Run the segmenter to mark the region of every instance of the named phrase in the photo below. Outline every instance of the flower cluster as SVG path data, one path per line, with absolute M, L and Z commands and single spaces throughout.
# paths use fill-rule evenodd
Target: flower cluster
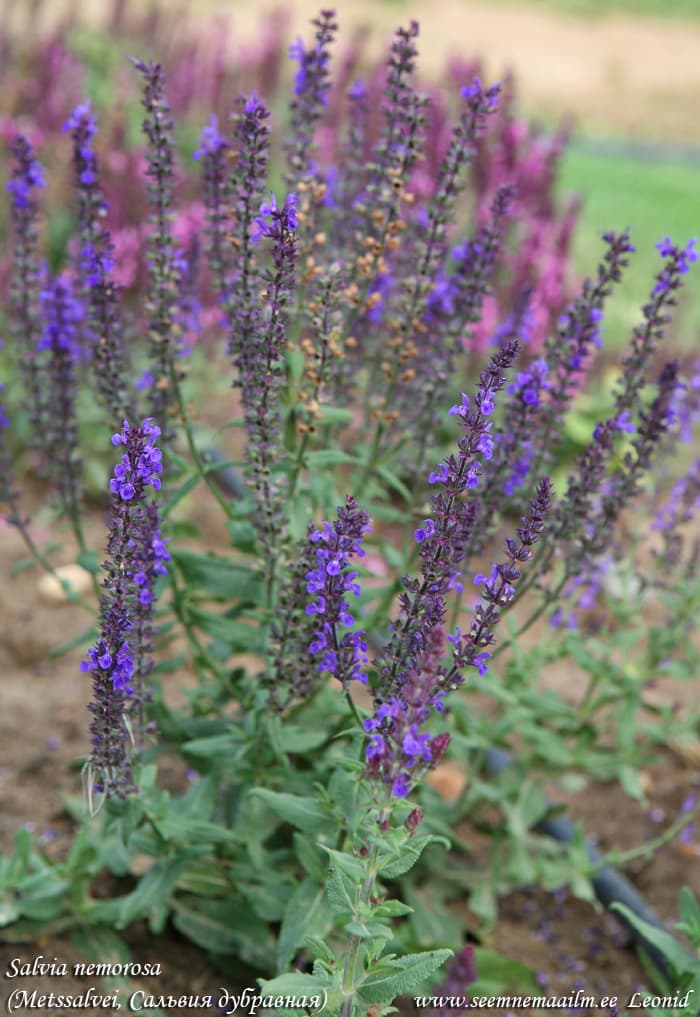
M 440 662 L 444 652 L 445 634 L 443 626 L 436 626 L 427 634 L 424 652 L 408 672 L 398 694 L 380 698 L 371 717 L 365 718 L 363 728 L 369 736 L 365 749 L 368 776 L 385 788 L 396 798 L 406 798 L 415 783 L 425 772 L 438 764 L 448 748 L 450 737 L 444 733 L 432 736 L 420 729 L 434 713 L 442 713 L 444 694 L 439 685 Z
M 64 130 L 69 131 L 73 142 L 73 158 L 76 194 L 78 199 L 79 238 L 80 242 L 78 269 L 86 311 L 84 332 L 95 368 L 98 396 L 115 423 L 131 411 L 130 368 L 123 323 L 118 300 L 118 288 L 114 279 L 114 247 L 104 223 L 107 208 L 99 181 L 99 165 L 93 146 L 98 124 L 88 101 L 76 107 L 64 125 Z
M 362 538 L 370 529 L 368 514 L 357 507 L 354 499 L 348 497 L 344 506 L 339 507 L 337 518 L 333 525 L 326 521 L 321 528 L 311 531 L 309 539 L 315 546 L 316 567 L 306 572 L 306 592 L 316 597 L 306 608 L 306 616 L 316 616 L 317 625 L 307 649 L 318 661 L 318 672 L 328 672 L 345 686 L 352 678 L 366 684 L 367 645 L 363 631 L 357 630 L 340 635 L 340 626 L 350 629 L 356 622 L 346 603 L 346 593 L 361 594 L 356 572 L 348 569 L 350 557 L 364 557 Z
M 441 685 L 456 689 L 464 680 L 461 672 L 468 666 L 476 667 L 482 676 L 486 674 L 491 653 L 487 648 L 495 642 L 494 629 L 500 618 L 502 610 L 514 602 L 516 595 L 515 585 L 521 578 L 520 565 L 531 560 L 533 555 L 532 548 L 540 539 L 552 502 L 552 485 L 547 478 L 539 482 L 534 498 L 530 502 L 528 515 L 523 518 L 521 527 L 516 530 L 517 540 L 507 537 L 505 561 L 495 564 L 489 576 L 477 574 L 473 581 L 482 588 L 482 597 L 487 606 L 476 605 L 473 623 L 468 633 L 464 634 L 459 626 L 449 638 L 453 645 L 453 667 L 441 677 Z
M 478 487 L 482 470 L 481 461 L 490 459 L 493 453 L 492 424 L 490 418 L 495 406 L 494 396 L 505 386 L 505 371 L 511 364 L 517 352 L 517 342 L 510 342 L 492 357 L 487 368 L 481 373 L 480 386 L 472 402 L 464 393 L 461 403 L 452 407 L 450 413 L 459 417 L 465 432 L 458 442 L 458 454 L 449 454 L 428 479 L 443 490 L 431 498 L 435 518 L 427 518 L 414 534 L 422 561 L 422 580 L 404 576 L 399 619 L 393 629 L 391 638 L 382 655 L 381 682 L 386 695 L 389 689 L 400 687 L 408 670 L 414 667 L 425 648 L 427 635 L 435 627 L 442 624 L 445 614 L 445 594 L 459 584 L 460 575 L 459 566 L 463 560 L 476 518 L 477 504 L 474 499 L 464 501 L 462 495 Z
M 44 328 L 36 349 L 47 352 L 48 401 L 51 408 L 43 438 L 49 474 L 55 481 L 64 513 L 77 521 L 79 517 L 79 508 L 81 463 L 76 409 L 77 389 L 76 367 L 80 354 L 79 329 L 85 314 L 83 302 L 76 296 L 70 278 L 64 274 L 49 281 L 41 293 Z
M 43 168 L 36 158 L 32 146 L 25 136 L 18 134 L 11 146 L 13 161 L 12 176 L 6 186 L 11 196 L 11 216 L 13 231 L 13 258 L 10 293 L 10 304 L 12 315 L 12 334 L 18 349 L 20 370 L 27 395 L 32 434 L 31 443 L 40 450 L 46 412 L 44 387 L 37 355 L 37 344 L 40 334 L 40 302 L 41 270 L 38 252 L 38 211 L 37 190 L 44 187 Z
M 13 143 L 12 150 L 16 161 L 12 176 L 5 186 L 11 196 L 13 208 L 17 211 L 30 209 L 34 198 L 33 192 L 34 188 L 44 189 L 45 185 L 43 167 L 35 157 L 31 146 L 25 136 L 19 135 Z
M 150 232 L 148 242 L 149 291 L 147 302 L 151 365 L 153 383 L 149 390 L 151 414 L 164 422 L 166 440 L 171 438 L 171 425 L 169 419 L 177 411 L 177 400 L 174 390 L 175 381 L 180 380 L 182 371 L 177 361 L 181 347 L 178 323 L 178 294 L 182 276 L 172 225 L 175 183 L 174 126 L 165 92 L 165 80 L 161 65 L 152 61 L 148 63 L 134 59 L 133 63 L 143 80 L 142 105 L 145 111 L 142 127 L 148 143 L 146 155 L 148 184 Z
M 160 428 L 149 418 L 136 427 L 125 421 L 121 432 L 113 436 L 112 444 L 126 448 L 110 482 L 112 503 L 104 595 L 101 604 L 101 633 L 96 645 L 90 649 L 81 670 L 91 672 L 93 681 L 92 720 L 92 749 L 88 765 L 91 789 L 100 793 L 122 797 L 133 788 L 128 740 L 133 740 L 137 748 L 141 749 L 146 731 L 144 705 L 148 697 L 143 681 L 151 669 L 153 585 L 157 576 L 164 574 L 169 554 L 161 536 L 158 509 L 153 501 L 149 501 L 147 488 L 160 489 L 161 454 L 155 443 L 160 435 Z
M 270 201 L 262 204 L 259 214 L 251 225 L 251 240 L 264 237 L 271 242 L 272 267 L 263 273 L 266 284 L 264 300 L 268 310 L 267 320 L 259 323 L 259 330 L 247 351 L 241 383 L 248 438 L 248 457 L 252 467 L 253 483 L 262 514 L 259 525 L 260 536 L 267 556 L 273 555 L 277 537 L 281 530 L 282 498 L 278 480 L 271 475 L 281 442 L 281 416 L 279 410 L 279 397 L 284 381 L 283 357 L 287 343 L 288 306 L 294 289 L 297 249 L 295 232 L 297 227 L 295 195 L 289 195 L 280 209 L 273 194 Z
M 143 421 L 140 427 L 134 428 L 125 419 L 122 431 L 112 436 L 112 444 L 116 446 L 123 445 L 125 449 L 120 461 L 115 467 L 113 477 L 110 481 L 110 490 L 124 502 L 134 500 L 139 503 L 143 498 L 146 486 L 150 485 L 157 491 L 161 486 L 160 474 L 162 470 L 162 453 L 155 445 L 161 433 L 160 428 L 150 418 Z
M 331 523 L 325 521 L 319 529 L 310 523 L 305 537 L 290 556 L 289 566 L 279 593 L 278 614 L 272 625 L 272 657 L 269 679 L 274 704 L 281 710 L 292 699 L 306 697 L 319 680 L 319 675 L 328 672 L 345 685 L 353 678 L 365 683 L 366 645 L 364 633 L 358 629 L 342 632 L 356 623 L 346 601 L 347 594 L 360 595 L 357 572 L 350 570 L 350 558 L 365 556 L 362 541 L 370 526 L 368 514 L 358 507 L 354 499 L 348 495 L 344 505 L 338 507 L 336 519 Z
M 291 104 L 290 131 L 287 152 L 288 171 L 287 179 L 290 186 L 294 186 L 309 169 L 313 155 L 314 145 L 314 131 L 325 110 L 330 83 L 329 69 L 330 57 L 330 47 L 337 28 L 334 10 L 324 10 L 312 21 L 316 30 L 314 45 L 307 49 L 300 38 L 289 49 L 289 56 L 298 62 L 294 85 L 294 98 Z

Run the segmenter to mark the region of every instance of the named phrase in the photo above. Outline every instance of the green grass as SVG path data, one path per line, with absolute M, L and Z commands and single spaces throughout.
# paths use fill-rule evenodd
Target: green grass
M 632 16 L 651 16 L 667 19 L 700 21 L 700 0 L 528 0 L 531 5 L 545 6 L 557 13 L 592 18 L 615 14 L 626 14 Z M 505 3 L 513 0 L 504 0 Z
M 618 231 L 630 226 L 637 251 L 611 305 L 606 328 L 606 342 L 618 347 L 625 341 L 631 327 L 639 320 L 640 310 L 650 290 L 653 277 L 662 263 L 654 245 L 668 233 L 675 243 L 684 245 L 693 236 L 700 238 L 700 166 L 664 161 L 642 161 L 631 156 L 593 152 L 574 142 L 563 161 L 559 185 L 561 197 L 576 191 L 584 198 L 581 219 L 576 234 L 573 251 L 575 268 L 582 275 L 592 274 L 603 250 L 601 234 L 608 230 Z M 678 327 L 676 334 L 685 349 L 700 345 L 700 262 L 692 268 L 677 317 Z

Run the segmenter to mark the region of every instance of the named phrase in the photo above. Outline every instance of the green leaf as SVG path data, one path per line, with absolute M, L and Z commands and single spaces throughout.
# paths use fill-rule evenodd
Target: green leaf
M 186 858 L 173 859 L 163 858 L 156 860 L 134 890 L 122 900 L 116 928 L 124 928 L 139 918 L 147 918 L 152 932 L 159 933 L 163 931 L 168 917 L 171 895 L 175 888 L 178 879 L 186 863 Z
M 390 899 L 385 901 L 374 909 L 373 914 L 378 917 L 396 917 L 410 914 L 414 911 L 413 907 L 398 900 L 394 899 Z
M 216 844 L 237 843 L 239 834 L 221 825 L 203 820 L 185 817 L 176 813 L 171 812 L 155 822 L 159 831 L 165 839 L 183 845 L 193 845 L 200 844 L 208 846 Z
M 358 996 L 365 1004 L 390 1003 L 398 996 L 405 994 L 425 980 L 453 956 L 453 951 L 445 949 L 407 955 L 382 965 L 365 979 L 359 989 Z
M 700 946 L 700 905 L 695 896 L 689 887 L 685 886 L 681 889 L 680 898 L 680 903 L 681 923 L 675 927 L 684 932 L 695 946 Z
M 79 553 L 76 560 L 79 565 L 86 571 L 94 575 L 99 574 L 101 569 L 101 559 L 99 553 L 95 550 L 86 550 Z
M 624 916 L 625 920 L 642 935 L 647 942 L 658 949 L 668 961 L 677 975 L 694 973 L 697 969 L 698 959 L 681 945 L 671 934 L 648 923 L 640 918 L 636 914 L 623 904 L 616 902 L 611 905 L 611 910 L 615 911 Z
M 478 947 L 475 950 L 475 966 L 478 973 L 478 980 L 470 986 L 469 991 L 472 996 L 497 994 L 513 987 L 527 991 L 537 989 L 537 984 L 534 979 L 532 971 L 524 964 L 495 951 Z
M 252 626 L 218 613 L 202 609 L 190 603 L 187 608 L 188 620 L 194 624 L 213 639 L 225 644 L 229 649 L 230 653 L 257 652 L 261 649 L 259 631 Z
M 20 827 L 15 833 L 15 849 L 9 861 L 7 870 L 3 879 L 3 883 L 10 888 L 14 888 L 27 872 L 31 853 L 31 836 L 28 830 Z
M 318 409 L 319 420 L 324 424 L 342 424 L 351 422 L 353 418 L 353 412 L 346 408 L 337 407 L 321 404 Z
M 243 599 L 249 602 L 257 602 L 259 598 L 259 581 L 257 575 L 248 568 L 218 555 L 185 550 L 172 550 L 172 557 L 187 584 L 220 600 L 228 600 Z
M 381 856 L 379 863 L 379 871 L 385 878 L 394 878 L 408 871 L 415 865 L 423 851 L 430 843 L 437 842 L 442 843 L 449 851 L 450 843 L 443 838 L 430 835 L 411 837 L 394 846 L 394 853 Z
M 241 907 L 241 899 L 222 901 L 199 900 L 195 898 L 175 899 L 173 906 L 174 911 L 173 922 L 176 928 L 200 947 L 214 954 L 223 955 L 236 955 L 243 962 L 262 971 L 273 971 L 274 959 L 272 937 L 267 925 L 248 910 Z
M 323 1003 L 327 998 L 331 981 L 328 976 L 317 974 L 306 974 L 298 972 L 293 972 L 280 975 L 270 980 L 260 980 L 260 986 L 261 994 L 266 997 L 273 996 L 319 997 L 319 1002 Z M 333 1012 L 329 1006 L 331 1000 L 327 1000 L 324 1010 L 328 1007 L 328 1012 Z
M 323 937 L 333 923 L 325 901 L 325 887 L 318 881 L 310 878 L 303 881 L 289 900 L 283 918 L 277 946 L 277 968 L 281 972 L 293 958 L 298 948 L 303 944 L 305 937 L 316 934 Z
M 200 478 L 198 474 L 194 474 L 187 477 L 182 484 L 177 487 L 165 501 L 161 509 L 162 516 L 166 518 L 177 504 L 182 500 L 198 485 Z
M 54 659 L 75 649 L 82 646 L 86 646 L 93 642 L 97 635 L 97 628 L 94 626 L 90 626 L 78 636 L 59 646 L 49 650 L 47 655 L 48 659 Z
M 290 753 L 303 753 L 318 748 L 326 742 L 329 736 L 327 732 L 323 730 L 305 728 L 298 725 L 289 723 L 282 725 L 279 740 L 282 751 Z
M 327 877 L 326 891 L 329 903 L 334 913 L 345 916 L 351 916 L 355 914 L 356 886 L 344 872 L 336 866 L 332 866 Z
M 359 461 L 357 457 L 346 452 L 340 449 L 332 449 L 322 449 L 309 451 L 306 455 L 306 461 L 310 470 L 321 469 L 331 466 L 343 464 L 355 464 Z
M 408 505 L 413 504 L 413 495 L 407 487 L 395 473 L 385 466 L 378 464 L 375 468 L 378 475 L 394 490 L 401 495 Z
M 208 758 L 215 760 L 220 760 L 222 756 L 226 756 L 239 748 L 241 741 L 241 732 L 233 729 L 229 732 L 191 740 L 184 743 L 181 747 L 182 751 L 190 755 Z
M 313 800 L 284 792 L 278 792 L 262 788 L 255 788 L 250 791 L 250 795 L 259 798 L 266 806 L 287 823 L 305 832 L 317 834 L 324 832 L 331 832 L 334 825 L 334 819 Z
M 300 863 L 308 874 L 320 881 L 325 878 L 326 866 L 318 852 L 317 847 L 307 838 L 299 832 L 295 832 L 293 836 L 293 842 L 296 855 Z
M 21 917 L 21 912 L 13 892 L 4 891 L 0 891 L 0 928 L 3 928 L 13 923 Z

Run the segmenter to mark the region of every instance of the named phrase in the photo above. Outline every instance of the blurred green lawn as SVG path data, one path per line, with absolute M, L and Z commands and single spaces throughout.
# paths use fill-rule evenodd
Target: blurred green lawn
M 626 340 L 630 328 L 639 320 L 641 307 L 650 291 L 653 276 L 662 263 L 654 245 L 669 234 L 675 243 L 684 246 L 691 237 L 700 237 L 700 160 L 696 165 L 666 160 L 644 160 L 638 156 L 591 150 L 582 142 L 573 141 L 563 161 L 559 183 L 560 195 L 578 192 L 583 198 L 581 218 L 574 240 L 574 265 L 580 275 L 592 275 L 602 252 L 601 233 L 611 229 L 617 231 L 630 226 L 637 251 L 606 317 L 606 343 L 617 347 Z M 686 351 L 693 347 L 700 351 L 700 263 L 692 267 L 677 318 L 678 330 L 674 333 Z
M 615 14 L 644 15 L 666 18 L 700 20 L 700 0 L 528 0 L 533 5 L 545 6 L 558 13 L 591 17 L 598 17 Z M 511 4 L 513 0 L 503 0 Z

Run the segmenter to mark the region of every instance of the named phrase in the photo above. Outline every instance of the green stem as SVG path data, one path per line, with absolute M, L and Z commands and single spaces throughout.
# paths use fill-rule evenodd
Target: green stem
M 364 941 L 361 937 L 354 935 L 350 939 L 343 969 L 342 988 L 344 997 L 341 1012 L 341 1017 L 352 1017 L 353 1006 L 357 985 L 357 971 L 360 954 Z M 369 903 L 373 893 L 378 872 L 377 864 L 379 853 L 379 844 L 375 840 L 367 859 L 367 874 L 361 888 L 359 896 L 359 903 L 360 907 Z M 388 806 L 384 806 L 380 813 L 377 821 L 380 827 L 390 819 L 391 810 Z
M 59 583 L 70 603 L 78 604 L 94 616 L 96 612 L 95 608 L 79 594 L 74 590 L 70 583 L 59 575 L 54 567 L 36 545 L 24 521 L 18 513 L 12 512 L 8 518 L 9 522 L 17 528 L 36 563 L 40 565 L 46 572 L 54 577 Z M 100 592 L 95 579 L 95 587 L 99 600 Z
M 199 475 L 209 490 L 214 496 L 228 519 L 233 517 L 232 501 L 226 499 L 213 478 L 212 472 L 208 469 L 197 448 L 192 431 L 192 427 L 175 369 L 171 367 L 170 380 L 176 398 L 181 420 L 185 433 L 188 446 L 195 466 Z
M 208 652 L 195 632 L 183 607 L 183 595 L 178 584 L 174 565 L 168 573 L 173 593 L 173 610 L 183 627 L 194 656 L 202 660 L 218 680 L 223 683 L 225 676 L 224 670 L 214 658 Z
M 668 828 L 655 838 L 633 848 L 612 852 L 595 864 L 596 871 L 609 865 L 620 867 L 640 857 L 645 857 L 654 852 L 676 837 L 679 832 L 690 824 L 700 811 L 698 806 L 691 811 L 677 818 Z

